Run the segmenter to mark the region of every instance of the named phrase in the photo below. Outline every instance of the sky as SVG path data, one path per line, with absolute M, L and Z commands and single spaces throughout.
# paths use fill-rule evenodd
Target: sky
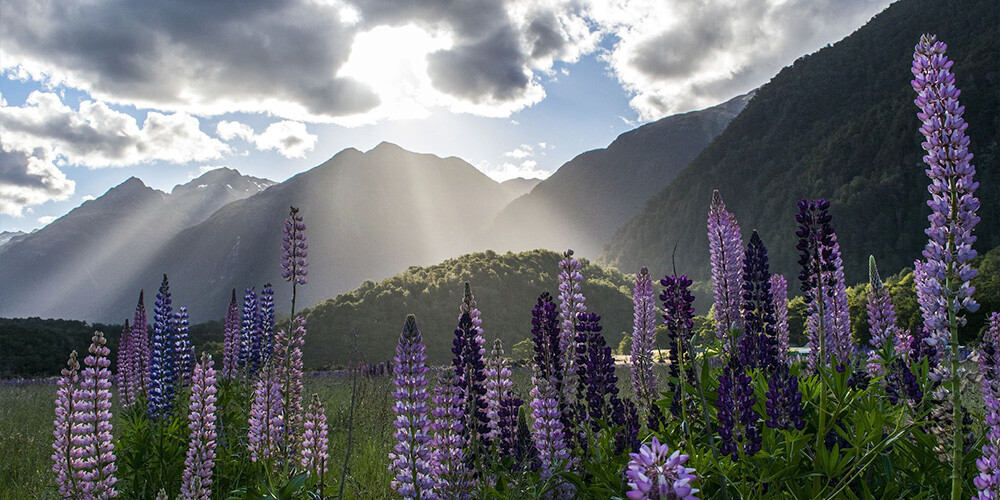
M 796 59 L 848 35 L 889 4 L 889 0 L 452 0 L 163 0 L 155 2 L 120 0 L 0 0 L 0 231 L 33 231 L 133 176 L 164 192 L 222 165 L 279 182 L 319 164 L 349 146 L 365 151 L 385 140 L 417 152 L 460 157 L 498 181 L 519 177 L 545 178 L 579 153 L 608 145 L 619 134 L 662 117 L 712 106 L 758 87 Z

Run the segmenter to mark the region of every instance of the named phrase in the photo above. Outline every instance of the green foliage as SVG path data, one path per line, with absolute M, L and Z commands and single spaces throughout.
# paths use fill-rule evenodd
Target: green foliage
M 482 314 L 483 328 L 488 339 L 500 338 L 508 348 L 530 337 L 530 313 L 538 296 L 546 290 L 556 296 L 559 255 L 552 251 L 536 250 L 527 252 L 499 254 L 489 251 L 466 255 L 429 267 L 411 267 L 405 272 L 376 284 L 368 280 L 355 290 L 319 304 L 303 312 L 307 317 L 309 347 L 304 356 L 306 367 L 341 366 L 353 361 L 351 340 L 355 331 L 363 339 L 359 348 L 361 358 L 371 362 L 390 359 L 398 340 L 399 331 L 406 314 L 415 314 L 419 321 L 430 364 L 444 364 L 450 361 L 453 335 L 464 290 L 463 283 L 468 280 Z M 583 292 L 587 298 L 588 311 L 601 315 L 603 329 L 611 346 L 618 345 L 624 332 L 632 330 L 631 277 L 614 270 L 600 267 L 583 260 L 581 271 L 585 278 Z

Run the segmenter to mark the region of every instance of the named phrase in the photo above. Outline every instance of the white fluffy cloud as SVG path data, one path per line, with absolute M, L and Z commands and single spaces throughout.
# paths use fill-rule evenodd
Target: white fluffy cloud
M 480 170 L 493 179 L 500 182 L 516 178 L 534 178 L 543 179 L 549 177 L 553 172 L 537 168 L 537 162 L 531 159 L 518 162 L 503 162 L 499 164 L 494 164 L 487 162 L 482 162 L 477 166 Z
M 260 134 L 256 134 L 252 127 L 243 123 L 232 121 L 220 121 L 217 125 L 217 134 L 222 139 L 228 141 L 238 138 L 253 144 L 259 150 L 274 150 L 283 156 L 289 158 L 304 158 L 307 153 L 313 150 L 318 139 L 316 135 L 309 133 L 306 124 L 299 122 L 286 120 L 272 123 Z

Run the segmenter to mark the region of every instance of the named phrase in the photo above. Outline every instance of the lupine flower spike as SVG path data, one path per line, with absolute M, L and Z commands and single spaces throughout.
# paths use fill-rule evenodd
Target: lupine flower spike
M 175 357 L 176 351 L 172 342 L 173 336 L 172 303 L 167 276 L 164 274 L 155 305 L 153 331 L 150 340 L 150 357 L 147 394 L 148 412 L 152 418 L 159 419 L 169 414 L 173 407 L 173 403 L 177 370 Z
M 64 498 L 72 498 L 78 495 L 76 484 L 76 471 L 81 463 L 74 458 L 73 439 L 74 441 L 73 427 L 80 396 L 79 390 L 76 386 L 79 381 L 78 375 L 79 365 L 76 351 L 72 351 L 66 367 L 62 369 L 61 376 L 57 382 L 57 394 L 53 435 L 54 439 L 53 447 L 54 452 L 51 456 L 53 463 L 52 469 L 56 474 L 56 482 L 60 496 Z
M 670 382 L 670 390 L 675 394 L 671 409 L 675 415 L 681 415 L 688 408 L 684 401 L 685 385 L 694 381 L 693 357 L 691 351 L 691 341 L 694 312 L 693 304 L 694 297 L 689 290 L 692 281 L 685 276 L 670 276 L 663 277 L 660 283 L 664 288 L 662 293 L 659 297 L 663 304 L 664 310 L 663 319 L 668 331 L 669 359 L 670 359 L 669 370 L 670 377 L 678 379 L 679 383 Z
M 189 383 L 194 367 L 194 347 L 190 339 L 190 329 L 189 316 L 186 307 L 180 307 L 178 312 L 174 313 L 174 330 L 175 340 L 174 345 L 176 353 L 176 366 L 177 372 L 175 379 L 185 384 Z
M 454 332 L 453 349 L 453 369 L 461 384 L 463 400 L 461 407 L 463 412 L 462 423 L 469 438 L 470 454 L 477 453 L 479 448 L 484 442 L 485 435 L 489 432 L 487 417 L 485 358 L 484 340 L 481 325 L 481 321 L 474 297 L 471 293 L 470 284 L 465 282 L 465 293 L 460 309 L 459 324 Z
M 118 388 L 121 405 L 125 408 L 131 407 L 134 403 L 134 389 L 131 384 L 133 377 L 131 371 L 136 348 L 136 344 L 128 318 L 125 323 L 119 342 L 116 371 L 115 384 Z
M 305 415 L 301 449 L 301 466 L 320 481 L 328 470 L 327 464 L 329 459 L 328 446 L 328 430 L 327 421 L 323 405 L 318 395 L 314 394 L 308 409 Z
M 891 356 L 896 354 L 896 341 L 898 337 L 895 311 L 888 292 L 880 278 L 874 257 L 870 255 L 869 262 L 869 274 L 870 278 L 867 308 L 872 350 L 868 359 L 867 370 L 871 376 L 883 374 L 883 366 Z
M 502 438 L 500 413 L 504 402 L 512 398 L 512 392 L 513 384 L 510 378 L 512 372 L 508 367 L 508 361 L 504 356 L 504 352 L 501 340 L 499 338 L 495 340 L 493 348 L 487 361 L 486 372 L 486 395 L 487 409 L 486 413 L 489 431 L 486 437 L 491 441 Z
M 273 366 L 274 374 L 279 384 L 283 399 L 282 404 L 283 420 L 287 438 L 285 442 L 291 444 L 294 448 L 300 440 L 301 426 L 303 415 L 303 376 L 302 351 L 305 341 L 306 330 L 305 319 L 298 315 L 292 321 L 292 330 L 283 329 L 275 336 L 275 350 L 273 354 L 273 361 L 269 366 Z M 289 456 L 294 455 L 295 449 L 287 450 Z
M 291 206 L 289 216 L 285 221 L 282 244 L 282 259 L 281 263 L 283 279 L 291 282 L 293 286 L 292 299 L 292 308 L 291 317 L 295 316 L 296 285 L 303 285 L 307 283 L 307 251 L 308 247 L 304 232 L 306 228 L 302 217 L 299 213 L 299 208 Z
M 787 280 L 781 274 L 775 274 L 771 276 L 771 288 L 775 320 L 775 327 L 777 332 L 778 352 L 778 356 L 779 362 L 788 365 L 790 362 L 789 355 L 789 336 L 788 313 L 787 284 Z
M 756 230 L 754 230 L 745 253 L 742 277 L 742 305 L 745 332 L 740 347 L 741 362 L 748 368 L 762 368 L 770 370 L 777 366 L 777 339 L 767 251 Z
M 282 387 L 275 370 L 270 368 L 262 372 L 256 383 L 248 421 L 248 448 L 253 462 L 279 458 L 285 435 Z
M 577 386 L 575 361 L 577 357 L 576 352 L 577 327 L 576 322 L 578 315 L 586 311 L 585 300 L 581 286 L 583 277 L 580 271 L 582 265 L 578 260 L 573 258 L 574 251 L 570 249 L 563 254 L 563 258 L 559 262 L 560 273 L 558 277 L 559 285 L 560 350 L 562 351 L 564 373 L 563 394 L 559 396 L 563 412 L 569 411 L 569 405 L 575 404 Z
M 714 318 L 716 322 L 716 335 L 722 346 L 724 356 L 736 351 L 735 336 L 731 332 L 742 330 L 743 319 L 740 310 L 740 274 L 744 251 L 740 228 L 734 215 L 728 212 L 718 190 L 713 192 L 708 221 L 708 233 L 713 284 L 714 302 Z
M 977 500 L 1000 500 L 1000 313 L 995 312 L 990 315 L 989 327 L 983 339 L 979 356 L 981 383 L 985 412 L 985 427 L 986 437 L 982 450 L 982 456 L 975 462 L 980 474 L 973 480 L 978 492 Z
M 238 364 L 240 348 L 240 335 L 241 331 L 239 307 L 236 295 L 236 289 L 233 287 L 231 301 L 227 309 L 224 328 L 225 327 L 223 353 L 223 378 L 227 380 L 232 380 L 238 375 Z
M 394 396 L 397 402 L 392 406 L 396 416 L 395 423 L 397 444 L 389 455 L 390 461 L 391 486 L 401 496 L 408 499 L 431 498 L 433 482 L 431 476 L 430 450 L 428 446 L 430 439 L 430 423 L 428 419 L 426 364 L 425 347 L 414 316 L 409 314 L 401 333 L 394 358 L 395 387 Z
M 467 464 L 468 433 L 464 432 L 462 404 L 464 399 L 461 379 L 451 370 L 444 369 L 440 372 L 439 379 L 434 391 L 431 413 L 433 418 L 431 448 L 431 471 L 434 483 L 434 492 L 438 499 L 464 499 L 471 498 L 472 476 Z
M 631 459 L 627 466 L 625 474 L 630 491 L 626 493 L 627 498 L 634 500 L 654 499 L 663 500 L 698 500 L 695 495 L 698 491 L 691 483 L 696 480 L 695 469 L 684 466 L 690 456 L 680 454 L 679 449 L 671 454 L 667 445 L 661 443 L 654 437 L 649 445 L 642 445 L 637 453 L 630 453 Z
M 216 415 L 217 387 L 213 360 L 207 353 L 203 353 L 201 360 L 194 368 L 191 377 L 191 391 L 188 421 L 188 427 L 190 432 L 189 443 L 182 480 L 180 498 L 186 500 L 209 500 L 211 496 L 211 489 L 216 447 Z
M 110 350 L 107 346 L 103 333 L 96 331 L 89 349 L 89 354 L 84 360 L 85 367 L 80 376 L 79 398 L 74 410 L 74 447 L 73 458 L 79 461 L 77 485 L 85 498 L 110 498 L 118 496 L 115 487 L 117 480 L 115 476 L 116 469 L 112 430 L 110 361 L 108 357 Z
M 655 346 L 656 304 L 652 281 L 647 268 L 643 266 L 637 275 L 634 291 L 634 319 L 631 350 L 631 380 L 636 401 L 639 406 L 641 415 L 648 418 L 654 410 L 654 403 L 658 396 L 657 383 L 653 369 L 653 350 Z M 654 431 L 657 425 L 649 425 Z

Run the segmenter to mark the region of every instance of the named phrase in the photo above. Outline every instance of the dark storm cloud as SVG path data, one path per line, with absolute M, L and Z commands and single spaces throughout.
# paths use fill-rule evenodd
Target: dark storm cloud
M 450 50 L 433 53 L 428 56 L 428 69 L 432 82 L 439 90 L 475 103 L 491 100 L 504 101 L 516 99 L 527 87 L 530 81 L 524 69 L 524 57 L 515 34 L 509 29 L 504 28 L 499 32 L 475 42 Z
M 15 151 L 7 151 L 0 143 L 0 213 L 15 216 L 21 216 L 25 207 L 51 200 L 65 199 L 75 190 L 75 183 L 69 180 L 52 164 L 46 151 L 40 149 L 30 153 Z

